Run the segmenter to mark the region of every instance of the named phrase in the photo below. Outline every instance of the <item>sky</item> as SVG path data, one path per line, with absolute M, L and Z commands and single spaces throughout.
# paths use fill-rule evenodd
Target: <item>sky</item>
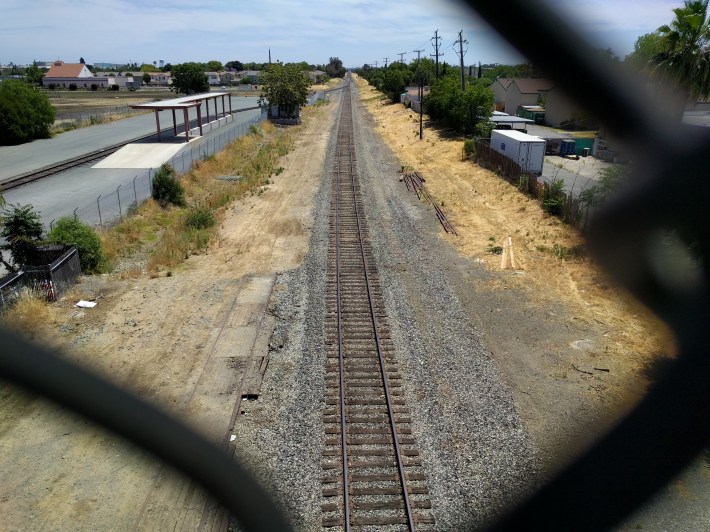
M 399 60 L 402 52 L 405 63 L 415 60 L 417 48 L 425 55 L 433 54 L 432 37 L 437 29 L 441 38 L 442 61 L 459 62 L 453 46 L 461 29 L 468 43 L 465 52 L 465 64 L 515 64 L 525 60 L 484 23 L 456 0 L 409 0 L 402 2 L 375 0 L 311 0 L 307 2 L 279 0 L 80 0 L 4 0 L 0 22 L 0 64 L 31 64 L 33 60 L 76 62 L 83 57 L 87 63 L 150 63 L 162 61 L 169 63 L 220 61 L 267 62 L 269 47 L 274 61 L 327 64 L 331 56 L 339 57 L 347 68 Z M 635 38 L 673 20 L 672 9 L 682 4 L 682 0 L 547 0 L 581 28 L 594 45 L 603 48 L 610 47 L 622 58 L 632 50 Z M 534 38 L 534 28 L 524 30 Z

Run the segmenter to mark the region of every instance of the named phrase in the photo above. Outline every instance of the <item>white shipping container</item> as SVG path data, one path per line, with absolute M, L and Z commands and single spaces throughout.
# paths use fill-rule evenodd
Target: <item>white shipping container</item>
M 519 131 L 505 130 L 493 130 L 491 133 L 491 148 L 509 158 L 521 166 L 522 170 L 525 172 L 541 174 L 543 169 L 544 156 L 545 152 L 545 140 L 539 137 L 528 135 Z

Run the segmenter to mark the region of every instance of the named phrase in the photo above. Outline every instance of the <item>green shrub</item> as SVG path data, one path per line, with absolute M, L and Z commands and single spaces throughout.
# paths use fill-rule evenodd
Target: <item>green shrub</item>
M 151 194 L 154 200 L 160 204 L 164 208 L 171 204 L 179 206 L 185 206 L 184 189 L 177 179 L 175 171 L 169 164 L 165 163 L 160 168 L 155 174 L 152 181 L 152 185 Z
M 97 91 L 98 89 L 98 85 L 96 83 L 92 83 L 90 87 L 91 91 Z
M 94 229 L 87 224 L 79 220 L 72 217 L 66 217 L 59 219 L 47 235 L 47 240 L 50 242 L 76 246 L 78 251 L 82 270 L 85 273 L 93 273 L 104 272 L 108 270 L 108 262 L 104 254 L 101 241 Z
M 216 222 L 215 216 L 211 209 L 204 207 L 193 207 L 188 212 L 185 219 L 185 225 L 190 228 L 197 229 L 205 229 L 214 226 Z
M 39 214 L 31 205 L 25 205 L 15 204 L 6 209 L 0 219 L 1 228 L 0 235 L 5 242 L 0 249 L 9 251 L 13 265 L 4 263 L 9 269 L 16 270 L 26 263 L 31 252 L 35 250 L 37 245 L 41 243 L 43 228 Z
M 475 157 L 476 153 L 476 143 L 475 139 L 465 139 L 464 141 L 463 150 L 465 158 Z
M 77 89 L 77 85 L 74 83 L 70 83 L 68 87 L 69 90 L 72 91 L 76 91 Z
M 0 145 L 20 144 L 36 138 L 48 138 L 50 134 L 50 128 L 55 118 L 55 112 L 46 94 L 26 83 L 20 80 L 11 79 L 0 83 Z
M 117 84 L 113 84 L 112 86 L 111 84 L 111 91 L 117 91 L 119 90 L 119 86 Z
M 546 185 L 545 184 L 542 203 L 544 212 L 553 215 L 561 215 L 566 201 L 566 196 L 563 191 L 564 184 L 564 180 L 556 180 Z

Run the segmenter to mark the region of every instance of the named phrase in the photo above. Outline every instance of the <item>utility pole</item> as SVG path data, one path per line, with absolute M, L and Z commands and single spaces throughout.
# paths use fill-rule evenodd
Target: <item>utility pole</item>
M 386 71 L 387 68 L 388 62 L 388 60 L 389 58 L 384 58 L 383 60 L 385 65 L 384 67 Z
M 375 64 L 375 69 L 377 69 L 379 61 L 373 61 Z
M 400 57 L 400 63 L 404 64 L 403 58 L 404 54 L 405 56 L 407 52 L 402 52 L 404 53 L 398 53 L 397 55 L 401 56 Z
M 435 50 L 435 54 L 430 54 L 431 57 L 435 57 L 435 78 L 438 82 L 439 76 L 439 57 L 444 55 L 444 53 L 439 53 L 439 50 L 441 39 L 438 35 L 438 30 L 436 30 L 435 35 L 432 39 Z
M 419 137 L 421 141 L 423 134 L 423 89 L 421 77 L 421 70 L 420 53 L 425 50 L 413 50 L 418 54 L 417 58 L 418 68 L 418 81 L 419 89 L 418 87 L 419 107 L 420 107 L 419 114 Z
M 464 43 L 468 44 L 468 41 L 463 39 L 462 32 L 463 34 L 463 29 L 459 33 L 459 39 L 453 44 L 459 44 L 459 50 L 458 54 L 460 59 L 461 85 L 462 91 L 465 91 L 465 84 L 464 63 L 464 54 L 463 45 Z

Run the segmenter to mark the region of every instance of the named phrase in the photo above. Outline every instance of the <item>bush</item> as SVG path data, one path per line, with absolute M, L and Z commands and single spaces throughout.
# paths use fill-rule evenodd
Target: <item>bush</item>
M 463 151 L 465 158 L 475 157 L 476 153 L 476 139 L 464 139 Z
M 155 174 L 152 181 L 152 185 L 151 194 L 154 200 L 156 201 L 164 208 L 171 204 L 184 207 L 185 203 L 184 190 L 178 180 L 174 169 L 169 164 L 165 163 L 160 168 Z
M 50 137 L 50 128 L 55 119 L 55 112 L 46 94 L 22 81 L 10 79 L 0 83 L 0 145 L 20 144 L 33 139 Z
M 1 227 L 0 236 L 6 241 L 0 248 L 10 253 L 13 265 L 5 263 L 11 270 L 16 270 L 26 263 L 31 252 L 35 250 L 37 245 L 41 243 L 43 228 L 39 214 L 31 205 L 23 205 L 18 204 L 10 206 L 0 218 Z
M 82 270 L 85 273 L 93 273 L 104 272 L 108 270 L 108 262 L 104 254 L 101 241 L 94 229 L 87 224 L 79 220 L 72 217 L 66 217 L 59 219 L 47 235 L 47 240 L 50 242 L 76 246 L 78 251 Z
M 560 179 L 561 180 L 556 180 L 548 184 L 544 187 L 543 200 L 543 211 L 552 215 L 561 215 L 566 201 L 566 196 L 563 191 L 564 181 Z
M 91 91 L 97 91 L 98 89 L 98 85 L 96 83 L 92 83 L 90 87 Z
M 68 87 L 69 90 L 72 91 L 76 91 L 77 89 L 77 85 L 74 83 L 70 83 Z
M 214 226 L 216 222 L 214 214 L 208 207 L 194 207 L 189 210 L 185 219 L 185 225 L 190 228 L 197 229 L 205 229 Z
M 119 86 L 117 84 L 113 84 L 112 86 L 111 84 L 111 91 L 117 91 L 119 90 Z

